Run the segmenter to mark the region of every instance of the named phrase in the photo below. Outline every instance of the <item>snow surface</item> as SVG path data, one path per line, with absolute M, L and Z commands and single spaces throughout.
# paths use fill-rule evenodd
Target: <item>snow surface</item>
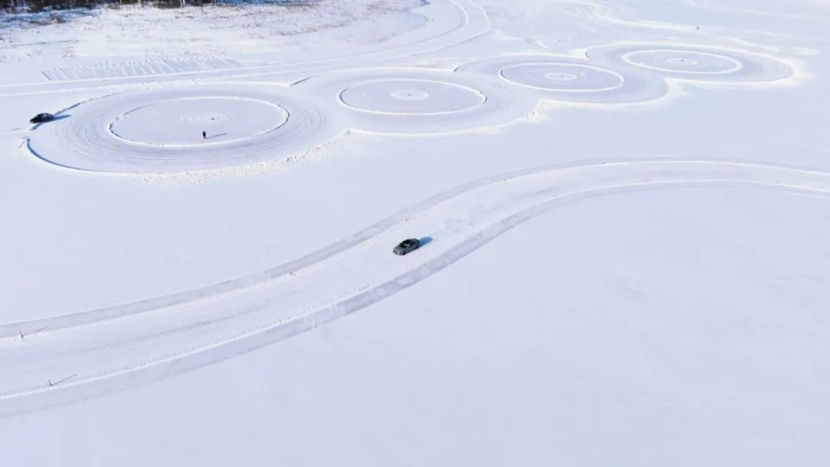
M 6 43 L 0 55 L 8 60 L 50 59 L 72 57 L 100 57 L 94 67 L 70 61 L 69 70 L 111 68 L 120 62 L 103 64 L 100 58 L 133 55 L 138 57 L 153 55 L 170 58 L 173 63 L 183 64 L 181 58 L 214 57 L 231 53 L 245 57 L 254 52 L 279 53 L 298 48 L 300 44 L 306 49 L 317 40 L 314 33 L 320 31 L 349 43 L 370 43 L 389 38 L 419 22 L 404 12 L 419 5 L 419 0 L 297 0 L 283 3 L 237 5 L 225 3 L 205 9 L 194 8 L 170 9 L 143 8 L 137 5 L 125 6 L 115 9 L 55 11 L 7 17 L 0 21 L 0 37 Z M 332 37 L 327 37 L 325 45 L 332 48 Z M 139 65 L 144 63 L 133 60 L 128 64 Z M 49 79 L 61 79 L 60 73 Z
M 4 220 L 0 246 L 0 449 L 9 465 L 593 465 L 826 465 L 830 460 L 830 355 L 829 136 L 822 126 L 826 113 L 830 9 L 822 1 L 662 0 L 545 1 L 437 0 L 428 4 L 355 0 L 364 10 L 330 2 L 292 12 L 293 31 L 265 28 L 261 38 L 200 37 L 206 22 L 185 17 L 198 11 L 110 10 L 57 25 L 4 29 L 0 65 L 0 215 Z M 183 26 L 123 49 L 114 43 L 66 48 L 66 38 L 93 24 L 100 35 L 127 37 L 159 19 Z M 207 13 L 232 36 L 264 7 L 257 7 Z M 403 258 L 390 254 L 398 240 L 421 237 L 423 248 Z M 55 122 L 28 126 L 28 117 L 47 110 L 58 115 Z M 351 14 L 346 22 L 330 20 L 337 10 Z

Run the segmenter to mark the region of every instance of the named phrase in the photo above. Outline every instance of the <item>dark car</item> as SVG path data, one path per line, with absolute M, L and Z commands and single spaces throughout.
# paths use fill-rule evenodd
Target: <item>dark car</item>
M 46 113 L 40 113 L 31 119 L 30 122 L 31 124 L 35 124 L 47 122 L 54 120 L 54 116 L 52 114 Z
M 399 244 L 393 249 L 393 253 L 396 255 L 402 256 L 412 252 L 418 249 L 422 245 L 418 239 L 406 239 Z

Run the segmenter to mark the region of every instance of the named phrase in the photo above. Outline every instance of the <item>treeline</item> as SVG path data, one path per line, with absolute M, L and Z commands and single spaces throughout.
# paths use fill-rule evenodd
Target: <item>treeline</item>
M 0 0 L 0 7 L 8 13 L 21 13 L 25 12 L 34 13 L 51 10 L 88 9 L 105 6 L 112 7 L 131 5 L 165 8 L 181 8 L 191 6 L 201 6 L 223 4 L 268 3 L 278 4 L 297 3 L 303 3 L 302 0 L 298 1 L 273 0 L 269 1 L 219 0 Z

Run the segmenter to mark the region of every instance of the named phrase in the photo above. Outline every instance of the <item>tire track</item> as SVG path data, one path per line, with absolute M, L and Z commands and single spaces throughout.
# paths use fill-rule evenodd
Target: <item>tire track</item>
M 791 192 L 830 194 L 830 174 L 793 168 L 731 162 L 655 160 L 543 168 L 492 177 L 448 191 L 401 212 L 333 246 L 286 265 L 216 285 L 146 301 L 38 322 L 51 328 L 24 338 L 0 338 L 0 358 L 5 367 L 0 377 L 0 415 L 6 416 L 110 393 L 231 358 L 342 317 L 389 296 L 449 266 L 515 226 L 563 204 L 635 190 L 714 185 L 763 188 Z M 419 233 L 433 235 L 433 239 L 424 249 L 400 259 L 389 252 L 397 238 Z M 233 291 L 229 296 L 201 303 L 192 302 L 187 311 L 150 313 L 154 304 L 176 302 L 187 305 L 189 298 L 202 299 Z M 260 287 L 249 286 L 280 274 L 289 274 L 280 281 Z M 34 323 L 20 323 L 3 326 L 8 337 L 12 328 Z M 70 375 L 74 376 L 60 384 L 50 386 L 46 381 L 59 381 Z M 290 274 L 304 264 L 306 269 L 298 275 Z M 61 332 L 54 326 L 67 325 Z

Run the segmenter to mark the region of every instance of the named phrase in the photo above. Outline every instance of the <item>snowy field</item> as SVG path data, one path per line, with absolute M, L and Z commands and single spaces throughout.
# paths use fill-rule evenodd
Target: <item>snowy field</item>
M 435 466 L 827 466 L 830 456 L 830 135 L 825 129 L 830 101 L 830 3 L 814 0 L 325 0 L 309 6 L 260 6 L 170 10 L 131 8 L 76 15 L 0 18 L 0 320 L 0 465 L 53 466 L 312 465 Z M 424 247 L 402 258 L 390 252 L 403 238 L 420 238 Z M 28 119 L 40 112 L 55 113 L 55 121 L 30 126 Z

